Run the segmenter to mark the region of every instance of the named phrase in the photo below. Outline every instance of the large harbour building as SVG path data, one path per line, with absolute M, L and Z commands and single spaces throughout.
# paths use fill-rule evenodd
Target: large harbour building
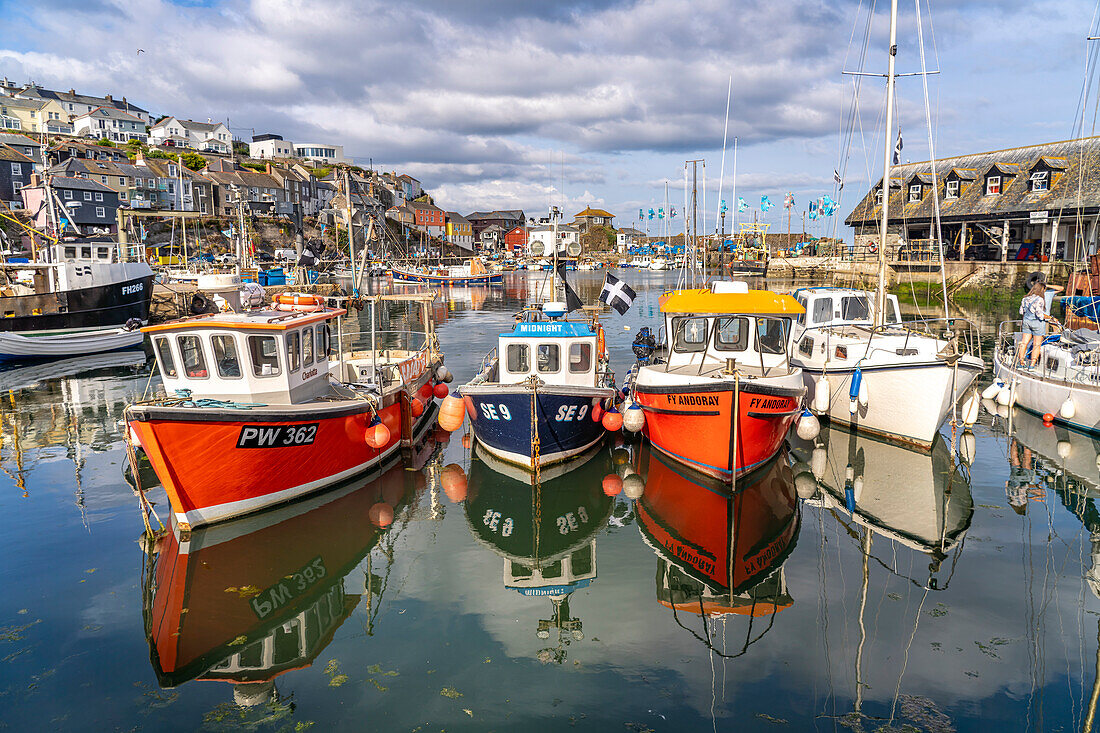
M 891 171 L 887 249 L 889 259 L 921 259 L 930 254 L 935 233 L 933 184 L 939 191 L 943 241 L 949 259 L 1024 260 L 1079 260 L 1086 254 L 1096 253 L 1100 210 L 1100 136 L 937 159 L 934 174 L 931 160 L 895 166 Z M 879 243 L 883 185 L 880 178 L 845 221 L 854 231 L 856 252 L 873 252 Z

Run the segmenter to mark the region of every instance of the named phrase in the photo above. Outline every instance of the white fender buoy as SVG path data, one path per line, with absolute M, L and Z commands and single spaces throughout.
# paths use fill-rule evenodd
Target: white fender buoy
M 961 417 L 964 425 L 968 427 L 976 423 L 979 415 L 979 396 L 976 391 L 963 403 Z
M 1005 385 L 1002 380 L 996 379 L 981 393 L 982 400 L 994 400 L 996 396 Z
M 808 410 L 804 410 L 799 419 L 796 431 L 799 438 L 806 441 L 810 441 L 816 438 L 820 433 L 820 421 Z
M 970 466 L 973 462 L 976 451 L 976 439 L 974 435 L 970 430 L 965 430 L 960 437 L 959 446 L 960 457 L 965 465 Z
M 857 501 L 861 495 L 864 484 L 864 479 L 862 474 L 855 478 L 852 483 L 853 487 L 853 492 L 855 497 Z
M 868 390 L 866 381 L 861 381 L 858 392 L 858 402 L 860 406 L 866 407 L 868 404 Z
M 1003 419 L 1007 419 L 1010 414 L 1010 410 L 1009 406 L 997 404 L 997 415 Z
M 1097 469 L 1100 470 L 1100 454 L 1098 454 L 1096 458 L 1096 461 Z
M 446 383 L 451 383 L 453 380 L 453 375 L 447 367 L 441 364 L 435 371 L 435 376 L 437 380 Z
M 1011 404 L 1013 396 L 1013 391 L 1010 386 L 1006 386 L 999 391 L 996 397 L 996 401 L 998 405 L 1007 407 Z
M 820 481 L 824 478 L 827 466 L 827 451 L 823 446 L 814 447 L 811 457 L 811 470 L 815 478 Z
M 643 495 L 645 487 L 645 482 L 641 475 L 637 473 L 632 473 L 623 480 L 623 494 L 627 497 L 633 500 L 639 499 Z
M 1073 418 L 1076 413 L 1076 407 L 1071 397 L 1067 397 L 1060 407 L 1059 412 L 1061 417 L 1068 420 Z
M 617 472 L 620 477 L 624 480 L 629 476 L 634 475 L 637 473 L 634 469 L 628 462 L 618 467 Z
M 1059 440 L 1056 447 L 1057 455 L 1061 458 L 1065 459 L 1069 457 L 1072 451 L 1072 445 L 1070 441 L 1063 440 Z
M 813 404 L 813 409 L 819 413 L 828 413 L 831 398 L 829 381 L 827 376 L 823 374 L 821 378 L 816 382 Z
M 799 498 L 806 499 L 812 498 L 817 492 L 818 488 L 818 482 L 810 472 L 805 471 L 795 475 L 795 484 L 796 492 Z
M 623 419 L 623 427 L 627 430 L 634 433 L 641 431 L 645 423 L 645 418 L 644 413 L 640 406 L 632 400 L 627 407 L 622 411 Z
M 991 398 L 987 399 L 981 399 L 981 406 L 990 414 L 994 416 L 998 415 L 997 405 L 996 401 Z

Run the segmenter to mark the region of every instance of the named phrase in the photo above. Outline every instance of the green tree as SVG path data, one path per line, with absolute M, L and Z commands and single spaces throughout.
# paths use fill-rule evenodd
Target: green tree
M 181 153 L 180 158 L 181 163 L 191 170 L 196 171 L 201 170 L 207 166 L 207 162 L 205 158 L 197 153 L 192 151 Z
M 116 147 L 114 143 L 110 140 L 106 138 L 102 138 L 96 142 L 96 145 L 104 147 L 112 148 Z

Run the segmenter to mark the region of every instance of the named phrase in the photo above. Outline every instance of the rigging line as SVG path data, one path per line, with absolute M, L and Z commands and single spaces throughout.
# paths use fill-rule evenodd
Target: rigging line
M 732 88 L 732 73 L 729 78 L 725 119 L 722 151 L 718 192 L 718 208 L 716 212 L 715 225 L 715 230 L 716 234 L 721 211 L 722 194 L 722 190 L 724 182 L 724 169 L 726 153 L 729 116 Z
M 940 258 L 941 280 L 943 299 L 944 314 L 945 320 L 949 318 L 945 267 L 941 215 L 938 183 L 928 90 L 928 78 L 926 73 L 926 61 L 923 36 L 923 23 L 920 7 L 920 0 L 915 0 L 919 52 L 922 75 L 922 83 L 924 103 L 927 125 L 932 184 L 936 236 L 938 252 Z
M 886 727 L 892 726 L 899 697 L 901 684 L 908 662 L 911 648 L 918 629 L 923 606 L 928 596 L 929 591 L 926 587 L 916 613 L 912 633 L 906 646 L 902 664 L 899 674 L 890 714 L 890 725 Z
M 858 101 L 862 82 L 862 76 L 853 76 L 852 99 L 849 107 L 846 140 L 842 134 L 842 139 L 838 141 L 838 163 L 842 181 L 846 178 L 848 162 L 850 158 L 851 143 L 854 132 L 855 121 L 858 121 L 864 149 L 864 157 L 867 164 L 867 175 L 870 180 L 870 166 L 866 154 L 866 145 L 863 133 L 862 124 Z M 867 22 L 865 26 L 858 69 L 861 73 L 865 67 L 870 38 L 870 29 L 875 7 L 875 0 L 872 0 L 868 8 Z M 832 236 L 835 236 L 839 222 L 835 220 L 832 223 Z M 837 191 L 838 199 L 837 203 L 839 209 L 842 189 Z M 861 1 L 856 13 L 856 20 L 863 6 Z M 852 37 L 854 38 L 856 23 L 853 23 Z

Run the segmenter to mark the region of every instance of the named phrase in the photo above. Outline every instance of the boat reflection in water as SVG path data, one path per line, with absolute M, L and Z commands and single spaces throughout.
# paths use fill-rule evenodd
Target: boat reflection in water
M 379 575 L 371 568 L 369 553 L 379 544 L 391 545 L 409 520 L 411 511 L 405 511 L 423 480 L 422 472 L 407 472 L 395 458 L 379 471 L 298 502 L 231 522 L 182 533 L 175 526 L 167 532 L 145 571 L 143 607 L 153 666 L 162 687 L 174 687 L 192 680 L 220 680 L 234 685 L 233 700 L 242 706 L 269 703 L 278 699 L 274 679 L 282 673 L 308 666 L 331 641 L 335 632 L 366 596 L 369 623 L 376 616 L 388 567 Z M 362 592 L 348 592 L 345 580 L 367 555 L 366 578 Z
M 538 620 L 535 636 L 545 641 L 556 635 L 556 645 L 540 649 L 536 656 L 540 661 L 562 663 L 567 655 L 566 646 L 583 638 L 583 622 L 572 616 L 568 602 L 573 592 L 589 586 L 596 578 L 596 535 L 607 523 L 616 502 L 601 489 L 601 478 L 612 470 L 607 449 L 598 447 L 576 458 L 541 470 L 541 483 L 534 484 L 532 474 L 493 457 L 478 445 L 470 467 L 465 513 L 470 530 L 477 539 L 503 558 L 503 586 L 526 597 L 548 597 L 552 606 L 550 618 Z
M 785 452 L 738 481 L 733 492 L 727 483 L 690 471 L 642 445 L 635 458 L 638 473 L 645 479 L 644 491 L 634 505 L 641 534 L 658 555 L 656 590 L 658 602 L 671 610 L 677 623 L 695 634 L 714 653 L 723 657 L 738 657 L 773 627 L 776 615 L 794 604 L 785 584 L 783 564 L 795 546 L 800 524 L 798 500 Z M 731 615 L 749 617 L 744 643 L 738 649 L 716 648 L 712 624 Z M 702 618 L 703 635 L 689 628 L 681 614 L 695 614 Z M 762 629 L 754 619 L 768 617 Z
M 825 425 L 813 444 L 792 439 L 792 452 L 798 461 L 795 465 L 795 480 L 799 495 L 810 503 L 832 511 L 843 523 L 845 514 L 857 526 L 869 530 L 863 537 L 868 548 L 872 532 L 932 557 L 927 578 L 913 580 L 920 586 L 937 589 L 940 564 L 963 538 L 971 523 L 974 507 L 968 477 L 956 461 L 942 435 L 937 435 L 929 452 L 917 451 L 852 432 L 842 427 Z M 888 568 L 895 562 L 883 556 L 882 560 Z

